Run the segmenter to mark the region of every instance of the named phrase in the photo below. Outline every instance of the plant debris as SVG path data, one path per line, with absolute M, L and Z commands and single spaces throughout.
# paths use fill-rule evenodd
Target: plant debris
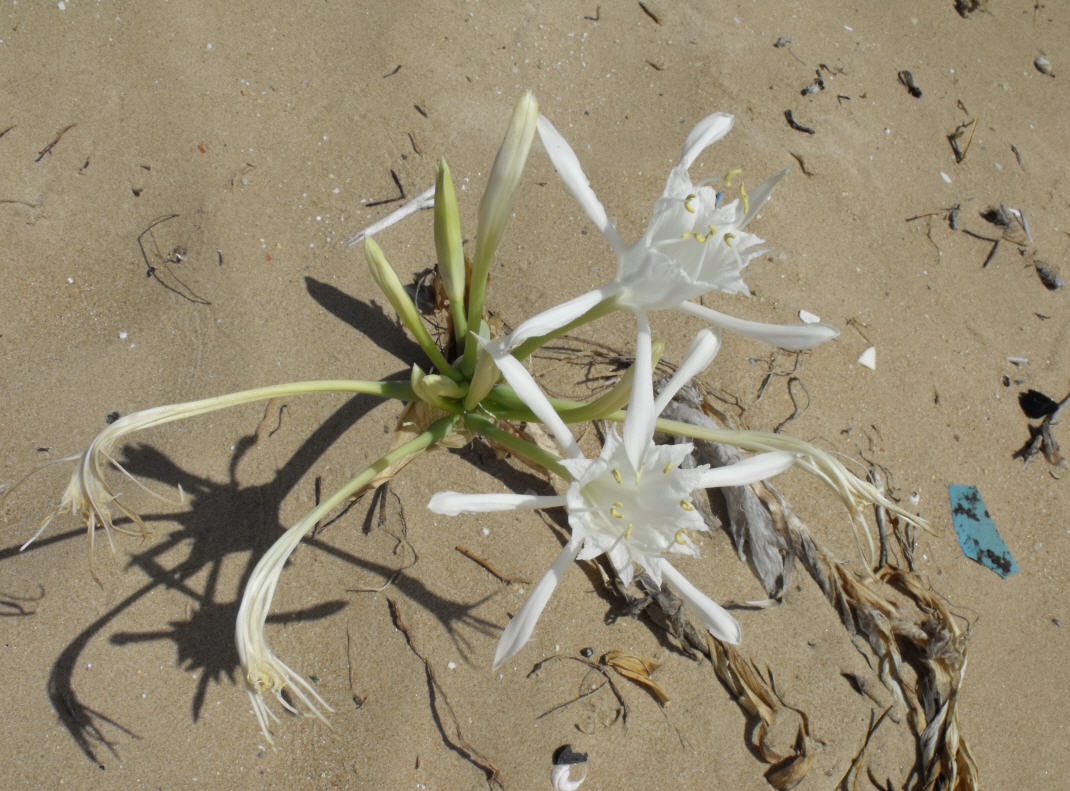
M 851 636 L 861 637 L 873 658 L 871 665 L 895 701 L 888 718 L 898 723 L 895 710 L 905 710 L 918 758 L 902 785 L 916 791 L 977 791 L 977 767 L 959 726 L 957 704 L 965 669 L 968 632 L 961 629 L 944 601 L 919 575 L 888 562 L 862 575 L 826 553 L 784 499 L 766 482 L 744 487 L 751 496 L 733 495 L 750 503 L 729 527 L 738 552 L 746 540 L 756 574 L 766 587 L 784 593 L 794 560 L 798 560 L 818 585 Z M 748 740 L 757 755 L 773 765 L 765 777 L 777 789 L 790 789 L 803 779 L 813 759 L 807 714 L 785 703 L 774 686 L 771 673 L 761 674 L 752 660 L 745 659 L 737 649 L 701 635 L 684 614 L 680 600 L 665 588 L 638 601 L 617 587 L 616 592 L 628 601 L 630 609 L 650 615 L 655 624 L 680 642 L 685 652 L 703 654 L 713 663 L 719 679 L 749 717 Z M 774 720 L 793 711 L 800 719 L 792 749 L 776 749 L 766 741 Z M 709 426 L 710 418 L 691 404 L 674 399 L 675 419 Z M 696 464 L 726 453 L 715 443 L 695 440 Z M 909 546 L 898 533 L 900 517 L 886 514 L 902 546 Z M 859 753 L 852 777 L 857 778 L 864 757 Z M 880 720 L 872 722 L 862 751 L 875 730 Z M 709 491 L 732 496 L 732 488 Z M 642 574 L 636 583 L 644 589 Z
M 645 658 L 630 652 L 618 650 L 613 650 L 605 653 L 601 658 L 602 663 L 612 668 L 619 674 L 643 687 L 652 694 L 661 706 L 665 706 L 669 701 L 669 697 L 661 687 L 651 678 L 651 674 L 661 663 Z
M 1059 417 L 1070 401 L 1070 393 L 1051 410 L 1047 412 L 1047 404 L 1042 405 L 1046 413 L 1040 425 L 1029 425 L 1030 438 L 1023 447 L 1013 454 L 1013 458 L 1021 458 L 1026 466 L 1036 453 L 1042 453 L 1049 464 L 1055 467 L 1065 466 L 1065 460 L 1061 453 L 1060 448 L 1052 432 L 1053 426 L 1057 424 Z M 1028 395 L 1037 391 L 1032 390 L 1020 397 L 1020 404 L 1028 416 L 1032 417 L 1023 398 L 1027 399 L 1030 407 L 1035 407 L 1039 401 L 1037 397 Z M 1036 394 L 1054 403 L 1052 399 L 1038 393 Z
M 415 647 L 410 632 L 402 620 L 397 602 L 387 597 L 391 619 L 394 625 L 402 634 L 410 650 L 423 664 L 433 718 L 443 740 L 447 747 L 481 770 L 485 774 L 488 786 L 502 788 L 499 769 L 466 740 L 461 731 L 459 721 L 443 689 L 437 680 L 429 662 Z M 452 733 L 447 733 L 446 722 L 438 706 L 439 699 L 451 725 Z

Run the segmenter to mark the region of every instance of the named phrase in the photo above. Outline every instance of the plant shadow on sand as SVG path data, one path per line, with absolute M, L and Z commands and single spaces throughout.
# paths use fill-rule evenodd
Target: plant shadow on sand
M 117 743 L 109 730 L 135 740 L 136 732 L 80 699 L 73 685 L 73 674 L 86 645 L 118 621 L 124 612 L 158 590 L 176 590 L 189 600 L 189 618 L 150 632 L 113 632 L 108 641 L 117 646 L 171 639 L 177 648 L 177 665 L 199 674 L 191 705 L 191 720 L 198 721 L 210 682 L 234 681 L 240 664 L 234 642 L 234 624 L 241 598 L 221 601 L 218 589 L 224 561 L 232 555 L 245 556 L 239 590 L 245 585 L 259 557 L 286 528 L 279 517 L 281 504 L 328 448 L 383 401 L 370 395 L 354 395 L 330 415 L 302 444 L 266 484 L 243 486 L 238 481 L 238 466 L 260 439 L 254 431 L 235 442 L 227 482 L 216 482 L 184 469 L 150 445 L 124 445 L 119 462 L 132 476 L 183 490 L 187 498 L 180 511 L 143 514 L 145 522 L 179 525 L 143 552 L 132 553 L 127 564 L 145 574 L 146 581 L 82 630 L 57 657 L 48 676 L 47 693 L 54 710 L 85 757 L 103 768 L 99 755 L 101 747 L 118 758 Z M 401 593 L 436 616 L 459 647 L 468 645 L 457 631 L 459 624 L 490 634 L 500 627 L 471 615 L 490 596 L 470 604 L 452 601 L 431 591 L 422 581 L 393 567 L 363 559 L 312 535 L 304 543 L 373 574 L 388 578 Z M 423 359 L 423 353 L 378 306 L 355 299 L 330 286 L 306 278 L 307 291 L 323 308 L 363 333 L 371 326 L 377 331 L 368 336 L 383 349 L 400 357 Z M 347 599 L 335 599 L 307 608 L 273 614 L 268 623 L 311 621 L 335 615 L 348 605 Z M 43 551 L 53 543 L 84 537 L 84 529 L 76 529 L 37 540 L 27 551 Z M 176 563 L 164 559 L 187 544 L 189 548 L 185 558 Z M 17 546 L 0 551 L 0 561 L 20 554 Z M 408 368 L 387 378 L 408 378 Z M 364 532 L 368 532 L 373 521 L 369 512 Z M 116 519 L 117 526 L 130 521 Z

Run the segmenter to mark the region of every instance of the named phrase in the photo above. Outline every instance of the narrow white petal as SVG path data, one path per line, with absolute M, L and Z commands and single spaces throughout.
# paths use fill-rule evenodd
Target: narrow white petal
M 786 451 L 773 451 L 749 457 L 730 465 L 707 470 L 702 475 L 698 486 L 705 488 L 745 485 L 771 477 L 790 468 L 795 460 L 794 454 Z
M 663 580 L 673 586 L 680 597 L 699 617 L 703 624 L 714 636 L 723 641 L 735 645 L 741 643 L 741 628 L 735 618 L 691 583 L 668 561 L 662 560 L 661 567 Z
M 504 630 L 496 650 L 493 666 L 497 668 L 505 661 L 515 655 L 528 640 L 533 632 L 538 619 L 566 569 L 574 559 L 579 550 L 580 541 L 572 539 L 562 550 L 552 565 L 535 586 L 518 612 Z
M 615 227 L 608 218 L 603 206 L 590 186 L 589 182 L 575 153 L 563 136 L 557 131 L 546 117 L 540 114 L 537 121 L 537 128 L 540 139 L 555 168 L 570 191 L 591 220 L 605 236 L 616 252 L 623 250 L 624 246 Z
M 669 381 L 662 388 L 654 403 L 654 411 L 656 415 L 661 413 L 680 389 L 709 365 L 717 354 L 720 344 L 720 340 L 717 334 L 707 329 L 699 332 L 694 339 L 683 361 L 678 367 Z
M 526 368 L 514 357 L 505 350 L 502 345 L 473 335 L 480 345 L 491 354 L 500 371 L 517 395 L 550 430 L 559 444 L 569 457 L 578 458 L 583 456 L 573 435 Z
M 620 292 L 623 288 L 619 284 L 613 283 L 583 294 L 539 313 L 525 320 L 510 333 L 504 343 L 505 349 L 513 349 L 529 338 L 546 335 L 563 327 L 583 315 L 602 302 Z
M 532 495 L 509 493 L 469 494 L 452 491 L 444 491 L 433 494 L 427 506 L 432 512 L 450 516 L 454 516 L 464 513 L 478 513 L 525 509 L 548 508 L 565 505 L 565 497 L 561 495 Z
M 755 190 L 749 193 L 748 198 L 748 210 L 739 227 L 744 228 L 754 217 L 758 212 L 762 206 L 769 198 L 776 185 L 790 172 L 791 168 L 787 168 L 773 175 L 764 182 Z
M 373 236 L 417 212 L 424 209 L 432 208 L 434 204 L 435 186 L 433 185 L 415 198 L 357 233 L 345 241 L 343 246 L 347 247 L 363 241 L 365 237 Z
M 622 432 L 625 452 L 633 467 L 637 471 L 641 469 L 643 456 L 653 438 L 656 416 L 654 405 L 652 377 L 653 373 L 650 322 L 645 312 L 639 312 L 636 316 L 638 327 L 632 389 Z
M 731 130 L 734 120 L 734 116 L 723 113 L 714 113 L 700 121 L 690 132 L 685 142 L 679 163 L 684 169 L 688 169 L 694 161 L 705 148 L 722 138 Z
M 811 348 L 838 336 L 839 330 L 831 325 L 822 323 L 790 325 L 769 324 L 741 319 L 686 300 L 679 305 L 680 309 L 705 320 L 716 326 L 790 350 L 801 350 Z

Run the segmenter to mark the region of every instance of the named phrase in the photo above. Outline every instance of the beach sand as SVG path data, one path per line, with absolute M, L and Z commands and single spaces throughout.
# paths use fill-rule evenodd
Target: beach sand
M 1069 768 L 1064 702 L 1069 685 L 1070 498 L 1063 472 L 1038 455 L 1027 465 L 1012 456 L 1030 437 L 1017 396 L 1032 387 L 1060 400 L 1070 379 L 1067 289 L 1046 290 L 1033 262 L 1070 276 L 1070 6 L 993 0 L 969 16 L 958 15 L 952 2 L 494 3 L 8 3 L 0 12 L 0 478 L 9 488 L 43 463 L 81 452 L 110 414 L 299 379 L 407 376 L 414 349 L 380 295 L 359 249 L 342 242 L 399 204 L 367 205 L 431 186 L 437 160 L 447 157 L 457 188 L 466 238 L 513 103 L 529 89 L 574 150 L 626 241 L 641 235 L 687 133 L 705 115 L 719 110 L 736 116 L 734 131 L 699 157 L 691 176 L 718 178 L 739 167 L 749 185 L 793 167 L 751 228 L 771 249 L 745 273 L 751 297 L 707 297 L 707 305 L 758 321 L 795 322 L 800 308 L 842 328 L 839 338 L 800 357 L 792 383 L 775 375 L 757 400 L 766 374 L 793 370 L 795 357 L 727 333 L 717 360 L 700 378 L 710 391 L 738 400 L 749 428 L 783 430 L 841 455 L 863 475 L 868 461 L 930 522 L 935 533 L 917 535 L 920 575 L 969 629 L 968 664 L 958 702 L 959 725 L 987 789 L 1064 789 Z M 10 683 L 0 744 L 4 788 L 485 789 L 486 777 L 466 751 L 494 765 L 507 789 L 550 788 L 551 755 L 563 743 L 590 755 L 585 789 L 768 789 L 744 717 L 708 664 L 685 657 L 643 618 L 604 622 L 611 605 L 592 568 L 570 568 L 527 646 L 492 671 L 494 647 L 505 623 L 556 555 L 564 533 L 533 513 L 450 518 L 429 513 L 431 493 L 444 488 L 476 493 L 503 489 L 487 450 L 438 451 L 403 470 L 378 511 L 364 499 L 300 547 L 281 577 L 268 630 L 274 649 L 333 705 L 329 727 L 283 714 L 273 746 L 259 732 L 238 670 L 233 623 L 241 588 L 255 560 L 288 525 L 388 448 L 400 407 L 367 397 L 303 396 L 218 413 L 133 436 L 122 457 L 158 500 L 116 473 L 110 479 L 148 521 L 150 540 L 98 534 L 91 554 L 82 523 L 60 515 L 27 551 L 18 550 L 57 505 L 72 466 L 46 466 L 3 499 L 0 554 L 0 674 Z M 873 717 L 893 701 L 813 582 L 800 570 L 782 604 L 765 610 L 736 610 L 744 635 L 741 652 L 770 673 L 784 702 L 807 712 L 814 760 L 800 789 L 834 788 L 849 769 Z M 607 281 L 615 258 L 536 145 L 492 272 L 488 306 L 509 324 Z M 947 486 L 975 484 L 1021 570 L 1005 579 L 964 556 L 954 533 Z M 849 517 L 833 494 L 797 470 L 775 481 L 820 542 L 860 570 Z M 716 600 L 751 600 L 765 596 L 719 531 L 701 541 L 703 557 L 678 567 Z M 603 678 L 573 659 L 623 649 L 662 662 L 654 677 L 671 701 L 663 708 L 641 687 L 614 676 L 629 716 L 607 688 L 554 711 Z M 914 761 L 916 743 L 902 713 L 884 723 L 863 760 L 879 783 L 902 787 Z M 377 237 L 403 278 L 435 265 L 430 213 L 421 213 Z M 699 323 L 654 315 L 654 332 L 678 362 Z M 577 334 L 626 352 L 635 330 L 613 318 Z M 1029 226 L 999 228 L 980 216 L 1000 204 L 1019 210 Z M 457 550 L 460 545 L 525 583 L 504 584 Z M 546 382 L 560 383 L 580 370 L 537 358 Z M 518 467 L 506 480 L 517 492 L 543 485 Z M 853 692 L 845 672 L 865 679 L 874 699 Z M 915 98 L 896 75 L 909 69 L 922 95 Z M 957 163 L 948 135 L 964 124 Z M 876 347 L 876 370 L 855 361 Z M 1003 240 L 984 266 L 994 244 L 967 233 Z

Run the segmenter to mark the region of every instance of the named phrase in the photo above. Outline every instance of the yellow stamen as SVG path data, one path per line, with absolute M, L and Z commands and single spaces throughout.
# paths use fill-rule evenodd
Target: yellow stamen
M 678 544 L 685 545 L 688 543 L 688 539 L 687 534 L 685 529 L 681 528 L 682 529 L 677 530 L 674 536 L 674 541 Z
M 681 500 L 680 503 L 681 508 L 686 511 L 695 511 L 694 507 L 691 503 L 686 500 Z
M 708 224 L 709 233 L 705 235 L 702 235 L 696 232 L 684 232 L 682 235 L 683 238 L 693 238 L 701 243 L 705 243 L 710 238 L 716 234 L 716 228 L 712 224 Z
M 674 466 L 674 463 L 670 461 L 671 462 L 667 463 L 663 470 L 663 474 L 669 474 L 672 470 Z
M 634 529 L 634 525 L 631 523 L 629 523 L 626 528 L 623 537 L 626 540 L 630 539 Z
M 740 185 L 740 194 L 745 214 L 749 213 L 749 200 L 746 192 L 744 183 L 741 180 Z
M 737 168 L 730 171 L 726 175 L 724 181 L 724 185 L 730 188 L 732 179 L 736 176 L 742 173 L 742 168 Z
M 687 196 L 684 200 L 684 208 L 690 213 L 695 214 L 695 209 L 689 203 L 697 197 L 697 195 L 693 193 Z
M 729 232 L 724 235 L 724 242 L 726 246 L 731 247 L 732 242 L 737 236 L 733 233 Z
M 615 518 L 622 519 L 624 515 L 620 511 L 613 507 L 609 508 L 609 514 Z
M 622 477 L 620 471 L 615 468 L 612 470 L 612 474 L 615 480 L 618 485 L 622 485 Z

